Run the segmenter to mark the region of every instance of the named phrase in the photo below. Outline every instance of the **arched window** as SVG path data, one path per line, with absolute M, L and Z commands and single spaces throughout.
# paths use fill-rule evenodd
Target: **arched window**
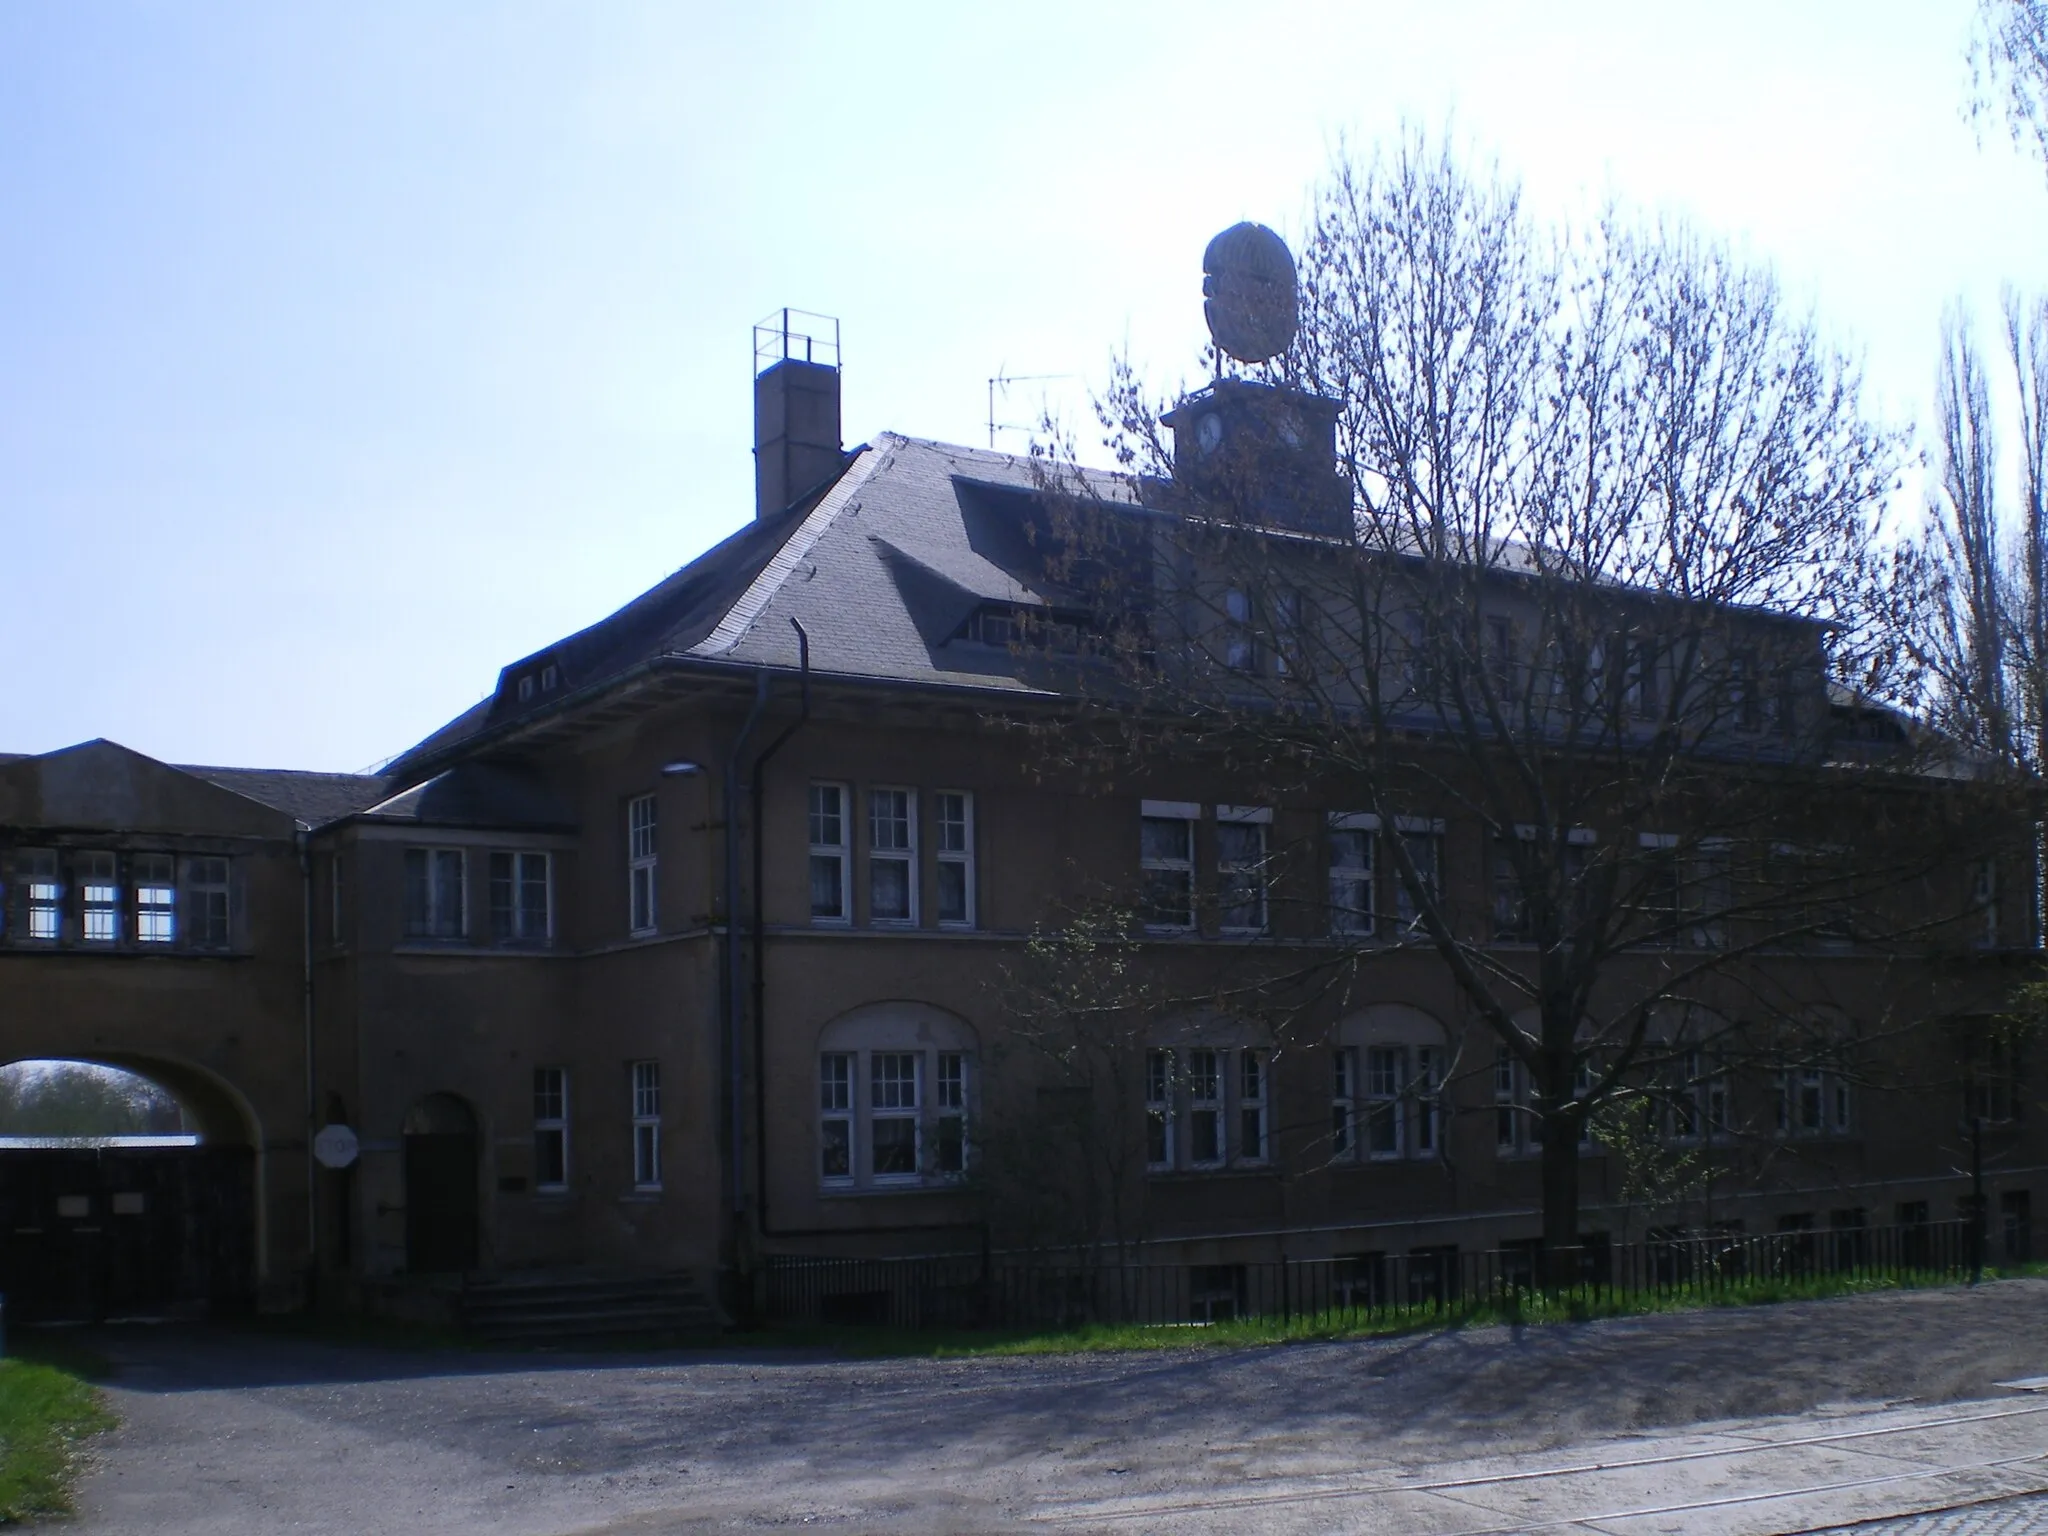
M 1271 1051 L 1249 1026 L 1228 1019 L 1195 1019 L 1161 1029 L 1146 1049 L 1143 1081 L 1147 1172 L 1213 1172 L 1230 1167 L 1261 1167 L 1274 1159 L 1270 1073 Z
M 906 1002 L 866 1005 L 829 1023 L 820 1036 L 817 1081 L 817 1172 L 821 1186 L 834 1191 L 941 1186 L 961 1180 L 972 1162 L 971 1118 L 976 1095 L 976 1041 L 971 1027 L 954 1015 L 927 1004 Z
M 1339 1022 L 1332 1047 L 1331 1155 L 1339 1161 L 1391 1161 L 1439 1156 L 1442 1134 L 1441 1090 L 1448 1057 L 1448 1036 L 1439 1022 L 1423 1010 L 1400 1004 L 1373 1005 Z

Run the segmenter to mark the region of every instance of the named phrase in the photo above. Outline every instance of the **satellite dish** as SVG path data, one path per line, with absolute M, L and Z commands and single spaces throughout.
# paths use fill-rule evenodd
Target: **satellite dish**
M 1226 229 L 1209 242 L 1203 256 L 1205 315 L 1212 337 L 1220 351 L 1244 363 L 1263 363 L 1285 352 L 1298 334 L 1299 312 L 1296 266 L 1285 241 L 1269 227 L 1246 221 Z

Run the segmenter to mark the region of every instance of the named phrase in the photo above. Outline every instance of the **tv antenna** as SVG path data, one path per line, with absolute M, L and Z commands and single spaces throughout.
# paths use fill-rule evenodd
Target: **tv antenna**
M 1009 386 L 1016 383 L 1071 380 L 1081 376 L 1068 373 L 1054 373 L 1023 375 L 1010 375 L 999 370 L 998 374 L 987 380 L 988 402 L 988 443 L 991 450 L 995 450 L 997 430 L 1031 431 L 1038 424 L 999 423 L 997 419 L 997 395 L 1000 388 L 1006 395 Z

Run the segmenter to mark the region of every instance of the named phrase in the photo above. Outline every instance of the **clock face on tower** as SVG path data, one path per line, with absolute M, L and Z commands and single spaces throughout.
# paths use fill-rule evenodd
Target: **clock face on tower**
M 1224 425 L 1221 415 L 1213 410 L 1200 416 L 1196 426 L 1197 446 L 1204 456 L 1211 454 L 1221 445 L 1224 435 Z

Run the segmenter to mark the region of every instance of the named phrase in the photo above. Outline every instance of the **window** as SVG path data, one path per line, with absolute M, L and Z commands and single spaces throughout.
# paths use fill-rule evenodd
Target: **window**
M 1521 1150 L 1527 1140 L 1522 1107 L 1525 1073 L 1521 1063 L 1507 1047 L 1500 1047 L 1496 1055 L 1493 1090 L 1495 1109 L 1497 1150 L 1505 1155 Z
M 1513 698 L 1516 687 L 1516 656 L 1512 621 L 1504 616 L 1494 615 L 1485 620 L 1484 638 L 1486 675 L 1499 699 L 1505 703 Z
M 1657 642 L 1651 638 L 1639 636 L 1627 647 L 1628 669 L 1625 685 L 1628 702 L 1634 713 L 1641 718 L 1656 718 L 1662 706 L 1659 669 L 1660 656 Z
M 1303 595 L 1298 589 L 1282 588 L 1274 593 L 1273 615 L 1274 671 L 1282 677 L 1305 671 L 1304 651 L 1305 637 L 1303 618 L 1305 608 Z
M 541 670 L 540 685 L 543 691 L 550 691 L 559 685 L 559 670 L 555 664 L 548 664 Z
M 1762 725 L 1762 701 L 1758 684 L 1755 656 L 1743 651 L 1730 659 L 1727 686 L 1728 703 L 1733 721 L 1737 729 L 1747 732 L 1758 731 Z
M 534 1179 L 536 1189 L 558 1191 L 568 1188 L 568 1106 L 565 1067 L 535 1067 L 533 1074 L 534 1104 Z
M 1267 1139 L 1267 1064 L 1262 1052 L 1247 1049 L 1239 1052 L 1238 1141 L 1238 1157 L 1245 1162 L 1264 1162 L 1269 1154 Z
M 659 1063 L 651 1060 L 631 1063 L 630 1075 L 633 1152 L 633 1184 L 637 1190 L 658 1190 L 661 1186 L 661 1088 Z
M 1182 1050 L 1155 1048 L 1146 1052 L 1144 1101 L 1147 1166 L 1153 1172 L 1220 1169 L 1232 1163 L 1257 1164 L 1271 1157 L 1270 1065 L 1267 1053 L 1257 1050 L 1198 1047 Z
M 846 815 L 847 787 L 839 784 L 811 784 L 809 791 L 808 819 L 809 833 L 810 914 L 814 923 L 845 923 L 850 921 Z
M 1193 929 L 1194 824 L 1199 815 L 1199 806 L 1186 803 L 1147 800 L 1142 803 L 1141 840 L 1142 913 L 1146 928 L 1162 931 L 1184 931 Z
M 1442 1053 L 1438 1047 L 1423 1046 L 1414 1049 L 1414 1073 L 1409 1083 L 1414 1119 L 1413 1154 L 1418 1157 L 1436 1156 L 1440 1143 Z
M 1725 920 L 1732 900 L 1728 849 L 1721 840 L 1705 840 L 1688 854 L 1681 852 L 1677 835 L 1645 832 L 1639 835 L 1640 865 L 1637 904 L 1644 925 L 1641 942 L 1660 947 L 1720 948 L 1725 942 Z
M 878 788 L 869 791 L 869 920 L 875 924 L 910 925 L 917 922 L 918 890 L 915 833 L 916 791 L 902 788 Z
M 1440 875 L 1443 823 L 1439 820 L 1403 817 L 1397 820 L 1397 831 L 1403 851 L 1413 866 L 1425 899 L 1434 901 L 1440 893 Z M 1403 928 L 1411 931 L 1420 926 L 1420 909 L 1406 879 L 1396 878 L 1396 914 Z
M 1368 1156 L 1377 1159 L 1399 1158 L 1404 1152 L 1402 1132 L 1403 1091 L 1406 1083 L 1406 1050 L 1397 1046 L 1373 1046 L 1365 1050 L 1365 1094 L 1366 1106 L 1365 1145 Z
M 1667 1073 L 1668 1084 L 1663 1108 L 1664 1136 L 1675 1141 L 1694 1141 L 1724 1136 L 1731 1130 L 1728 1118 L 1728 1086 L 1726 1075 L 1713 1060 L 1700 1050 L 1690 1049 L 1678 1054 Z
M 851 1183 L 853 1176 L 852 1156 L 853 1148 L 852 1075 L 854 1058 L 851 1053 L 831 1052 L 820 1057 L 820 1177 L 826 1183 Z
M 519 677 L 517 684 L 517 696 L 519 701 L 523 703 L 531 700 L 534 692 L 534 677 L 530 674 Z
M 500 945 L 541 945 L 551 939 L 550 858 L 545 852 L 517 852 L 497 851 L 490 854 L 490 895 L 492 939 Z
M 921 1053 L 910 1051 L 879 1051 L 871 1054 L 871 1093 L 869 1102 L 870 1170 L 877 1180 L 918 1176 L 920 1169 L 920 1077 Z
M 1347 1158 L 1353 1156 L 1356 1150 L 1356 1116 L 1354 1052 L 1345 1048 L 1338 1048 L 1332 1052 L 1333 1066 L 1331 1133 L 1331 1150 L 1334 1158 Z
M 406 934 L 414 939 L 457 940 L 465 935 L 465 856 L 461 849 L 408 848 L 404 854 Z
M 961 791 L 939 791 L 934 797 L 937 840 L 936 866 L 938 921 L 941 927 L 973 928 L 976 920 L 975 891 L 973 796 Z
M 1216 809 L 1221 930 L 1227 933 L 1248 934 L 1265 932 L 1267 924 L 1267 826 L 1272 818 L 1270 809 L 1219 805 Z
M 1810 1137 L 1848 1134 L 1852 1127 L 1852 1090 L 1844 1074 L 1820 1065 L 1809 1064 L 1783 1070 L 1777 1076 L 1777 1131 L 1781 1136 Z
M 1999 938 L 1998 883 L 1996 861 L 1987 859 L 1975 862 L 1972 869 L 1971 902 L 1974 914 L 1971 942 L 1975 948 L 1996 949 Z
M 1229 588 L 1224 595 L 1225 623 L 1223 653 L 1226 667 L 1233 671 L 1250 672 L 1257 670 L 1257 648 L 1253 625 L 1252 603 L 1249 594 L 1240 588 Z
M 176 938 L 176 907 L 175 860 L 168 854 L 136 854 L 133 861 L 133 878 L 136 908 L 136 940 L 145 944 L 171 944 Z
M 1173 1052 L 1161 1049 L 1147 1051 L 1145 1084 L 1146 1152 L 1148 1167 L 1155 1170 L 1171 1169 L 1175 1164 Z
M 203 948 L 224 948 L 230 943 L 230 861 L 224 857 L 196 857 L 186 861 L 185 899 L 186 907 L 185 937 L 188 946 Z
M 657 802 L 653 795 L 642 795 L 628 803 L 629 905 L 629 930 L 635 934 L 652 933 L 658 925 L 657 884 L 658 856 Z
M 340 945 L 343 941 L 343 915 L 345 907 L 345 871 L 343 855 L 337 850 L 329 859 L 329 936 L 331 944 Z
M 1213 1049 L 1195 1049 L 1187 1052 L 1188 1139 L 1190 1165 L 1199 1167 L 1220 1165 L 1225 1159 L 1226 1149 L 1224 1130 L 1224 1094 L 1220 1052 Z
M 954 1176 L 964 1173 L 967 1159 L 966 1114 L 966 1057 L 961 1052 L 941 1052 L 937 1055 L 934 1169 L 939 1175 Z
M 56 942 L 62 931 L 63 886 L 58 876 L 58 858 L 55 850 L 23 850 L 16 859 L 26 900 L 26 937 L 35 941 Z
M 1494 844 L 1492 863 L 1492 911 L 1493 937 L 1498 942 L 1520 943 L 1530 941 L 1531 929 L 1522 873 L 1514 847 L 1502 839 Z
M 76 856 L 75 870 L 81 893 L 81 937 L 85 943 L 116 943 L 120 938 L 121 890 L 118 882 L 116 856 L 111 852 L 82 852 Z
M 895 1003 L 842 1018 L 827 1030 L 819 1058 L 819 1177 L 824 1186 L 851 1190 L 927 1188 L 956 1182 L 968 1172 L 973 1156 L 973 1058 L 966 1032 L 956 1020 L 932 1010 L 917 1018 L 918 1005 Z
M 1328 821 L 1328 898 L 1332 934 L 1344 937 L 1370 937 L 1374 931 L 1374 837 L 1379 824 L 1376 816 L 1358 813 L 1334 813 Z

